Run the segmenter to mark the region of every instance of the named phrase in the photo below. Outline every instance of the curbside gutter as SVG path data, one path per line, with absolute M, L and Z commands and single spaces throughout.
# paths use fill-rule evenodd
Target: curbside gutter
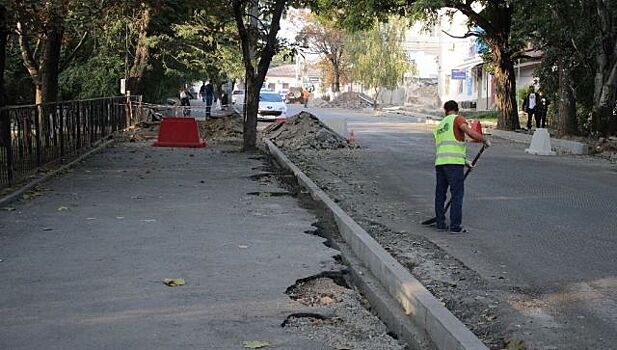
M 101 142 L 92 149 L 70 162 L 51 172 L 28 183 L 17 190 L 5 196 L 0 198 L 0 206 L 4 206 L 9 204 L 15 201 L 22 195 L 26 192 L 32 189 L 38 185 L 42 183 L 46 182 L 58 174 L 72 167 L 90 156 L 95 153 L 105 148 L 116 140 L 112 139 Z
M 312 198 L 321 203 L 330 211 L 334 218 L 340 233 L 353 253 L 378 280 L 387 291 L 400 305 L 411 321 L 412 325 L 425 334 L 438 350 L 489 350 L 486 346 L 459 320 L 444 306 L 405 268 L 394 258 L 374 239 L 348 215 L 323 191 L 295 165 L 290 161 L 276 145 L 269 140 L 264 140 L 270 153 L 282 167 L 292 172 L 300 184 L 310 192 Z

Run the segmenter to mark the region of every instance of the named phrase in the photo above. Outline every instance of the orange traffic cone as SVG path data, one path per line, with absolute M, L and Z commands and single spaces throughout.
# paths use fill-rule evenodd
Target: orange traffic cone
M 470 125 L 471 129 L 483 135 L 483 129 L 481 124 L 480 121 L 476 120 L 477 121 L 473 121 Z M 482 142 L 477 140 L 472 140 L 471 142 L 478 143 Z
M 353 130 L 350 130 L 348 138 L 348 143 L 352 145 L 354 145 L 356 144 L 356 140 L 355 135 Z

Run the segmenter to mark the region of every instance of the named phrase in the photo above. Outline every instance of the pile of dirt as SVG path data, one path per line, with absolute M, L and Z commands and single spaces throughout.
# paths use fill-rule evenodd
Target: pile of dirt
M 324 124 L 314 115 L 307 112 L 302 112 L 287 119 L 285 123 L 274 124 L 262 131 L 262 136 L 269 139 L 278 146 L 288 150 L 322 150 L 346 148 L 354 148 L 346 139 L 335 132 Z
M 200 134 L 202 138 L 210 140 L 225 139 L 241 137 L 243 133 L 243 123 L 242 118 L 239 114 L 235 113 L 231 115 L 218 118 L 210 118 L 204 121 L 199 121 Z
M 360 97 L 360 94 L 353 92 L 345 92 L 340 95 L 332 101 L 328 103 L 323 105 L 322 107 L 327 108 L 334 108 L 357 109 L 371 108 L 373 107 L 370 102 L 366 101 L 366 97 L 364 98 Z

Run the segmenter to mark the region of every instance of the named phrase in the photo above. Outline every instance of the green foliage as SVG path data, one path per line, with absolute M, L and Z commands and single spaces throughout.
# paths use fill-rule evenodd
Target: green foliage
M 349 51 L 351 66 L 351 73 L 354 80 L 362 83 L 365 87 L 373 89 L 378 93 L 381 88 L 394 89 L 403 81 L 405 75 L 411 68 L 402 45 L 404 36 L 405 28 L 400 19 L 392 19 L 387 23 L 374 23 L 374 27 L 370 30 L 354 33 L 350 36 L 347 46 Z

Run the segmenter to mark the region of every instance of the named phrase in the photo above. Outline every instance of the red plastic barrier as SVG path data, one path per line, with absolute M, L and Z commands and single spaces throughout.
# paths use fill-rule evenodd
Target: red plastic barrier
M 473 121 L 470 125 L 471 129 L 483 135 L 483 129 L 480 121 L 475 120 L 477 121 Z M 482 141 L 473 140 L 470 142 L 479 143 Z
M 200 138 L 198 124 L 194 118 L 179 118 L 165 117 L 160 125 L 158 139 L 154 144 L 155 147 L 174 147 L 197 148 L 201 148 L 206 146 L 206 142 Z

